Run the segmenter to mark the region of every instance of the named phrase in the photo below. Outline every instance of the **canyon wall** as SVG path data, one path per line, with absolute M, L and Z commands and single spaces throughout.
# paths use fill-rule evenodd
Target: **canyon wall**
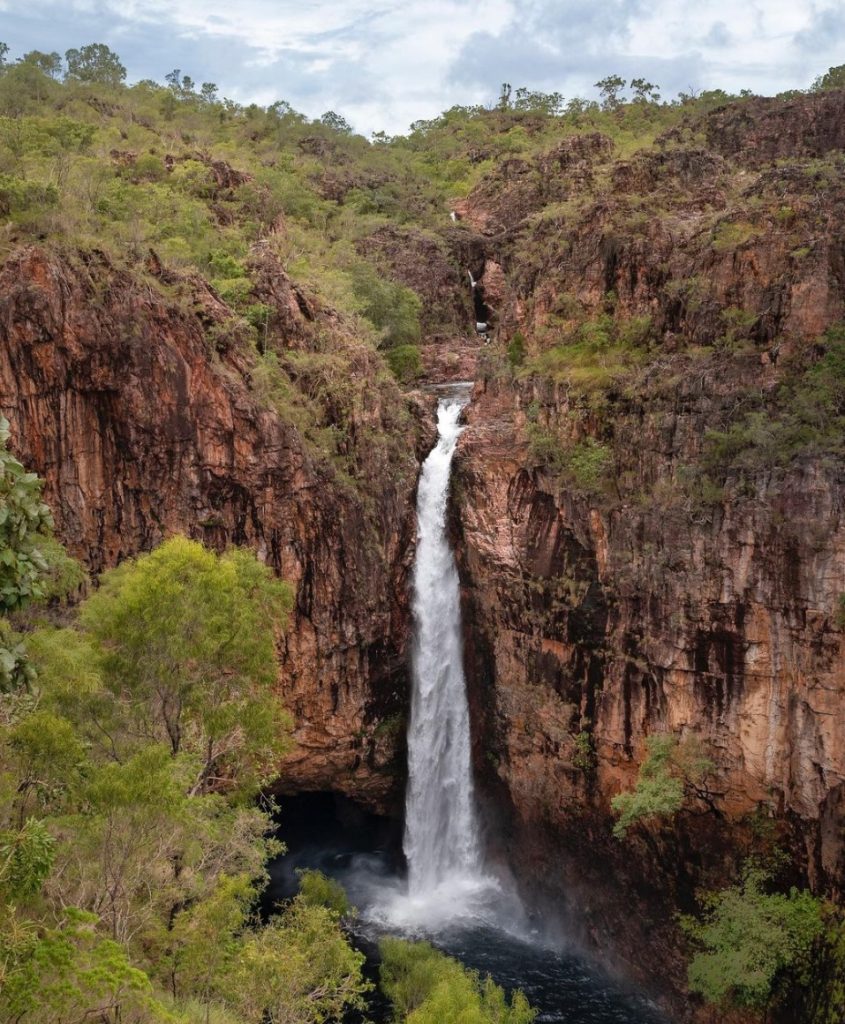
M 14 448 L 26 465 L 45 479 L 45 494 L 63 542 L 94 571 L 101 571 L 179 531 L 213 546 L 247 544 L 296 588 L 295 610 L 281 648 L 280 697 L 295 716 L 297 748 L 281 771 L 283 789 L 338 789 L 379 808 L 394 807 L 401 794 L 404 765 L 401 730 L 394 727 L 406 704 L 405 646 L 407 638 L 406 585 L 416 467 L 417 420 L 394 384 L 379 371 L 373 351 L 355 340 L 330 311 L 315 311 L 272 260 L 255 274 L 278 315 L 273 345 L 308 351 L 313 319 L 332 332 L 336 351 L 344 352 L 354 393 L 349 409 L 328 411 L 327 419 L 342 422 L 348 455 L 342 465 L 311 443 L 294 418 L 296 408 L 279 411 L 262 388 L 261 368 L 238 342 L 230 312 L 200 279 L 169 277 L 151 258 L 152 285 L 116 268 L 103 254 L 67 256 L 34 246 L 8 259 L 0 273 L 0 407 L 11 423 Z
M 680 989 L 684 981 L 672 912 L 695 909 L 694 888 L 722 886 L 749 852 L 777 841 L 793 855 L 792 879 L 839 898 L 845 884 L 845 742 L 842 596 L 845 592 L 845 473 L 840 453 L 813 448 L 778 451 L 780 422 L 772 411 L 797 370 L 827 352 L 824 331 L 845 319 L 845 176 L 840 153 L 845 97 L 838 93 L 783 104 L 766 101 L 720 111 L 661 142 L 655 152 L 607 164 L 612 142 L 599 136 L 575 138 L 555 155 L 483 182 L 461 207 L 465 223 L 485 239 L 487 261 L 482 281 L 497 311 L 499 338 L 524 337 L 528 359 L 489 354 L 456 458 L 455 527 L 465 591 L 467 650 L 477 729 L 477 768 L 509 858 L 570 904 L 571 917 L 598 946 L 616 946 L 639 976 L 653 979 L 655 957 Z M 669 822 L 651 821 L 613 839 L 612 796 L 633 787 L 651 735 L 666 733 L 694 743 L 714 765 L 705 791 Z M 610 472 L 596 487 L 554 464 L 548 450 L 575 451 L 587 441 L 601 447 Z M 545 357 L 553 333 L 587 347 L 577 324 L 586 321 L 607 333 L 586 367 L 570 356 L 560 372 Z M 713 433 L 746 423 L 744 408 L 759 410 L 744 459 L 715 466 Z M 621 343 L 610 323 L 633 323 L 652 336 L 639 348 Z

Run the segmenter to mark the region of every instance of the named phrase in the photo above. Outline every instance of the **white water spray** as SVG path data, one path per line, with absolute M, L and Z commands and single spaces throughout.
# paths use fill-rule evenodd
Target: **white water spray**
M 469 399 L 470 384 L 451 385 L 437 404 L 438 440 L 422 466 L 417 498 L 418 534 L 413 583 L 414 645 L 412 663 L 412 696 L 408 738 L 408 779 L 404 849 L 408 867 L 408 884 L 393 886 L 381 876 L 372 880 L 376 894 L 365 915 L 383 927 L 433 935 L 454 926 L 491 926 L 524 936 L 524 912 L 506 877 L 490 874 L 484 859 L 473 789 L 469 712 L 464 671 L 459 577 L 447 530 L 446 519 L 452 461 L 461 431 L 460 416 Z

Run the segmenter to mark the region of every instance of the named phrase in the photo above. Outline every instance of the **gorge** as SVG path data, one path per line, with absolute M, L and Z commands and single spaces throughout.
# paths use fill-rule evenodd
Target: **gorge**
M 277 698 L 293 717 L 293 742 L 269 785 L 282 811 L 316 793 L 315 818 L 337 804 L 405 826 L 411 902 L 457 873 L 483 882 L 489 862 L 511 879 L 533 928 L 539 909 L 579 952 L 588 951 L 655 998 L 674 1021 L 759 1021 L 757 1005 L 706 1006 L 687 975 L 691 948 L 677 916 L 702 914 L 702 896 L 738 882 L 750 862 L 774 865 L 777 892 L 811 892 L 838 922 L 845 879 L 845 735 L 842 668 L 845 535 L 841 436 L 845 414 L 845 89 L 831 87 L 771 99 L 721 94 L 554 116 L 539 110 L 458 108 L 385 145 L 275 111 L 226 115 L 181 96 L 172 122 L 158 114 L 159 94 L 135 87 L 99 94 L 94 86 L 77 94 L 51 93 L 24 117 L 34 153 L 21 181 L 51 174 L 57 154 L 77 185 L 95 161 L 106 170 L 84 209 L 11 195 L 0 273 L 0 410 L 10 420 L 12 451 L 41 478 L 60 541 L 95 574 L 183 533 L 216 551 L 243 545 L 294 588 L 291 618 L 278 642 Z M 619 833 L 619 800 L 655 771 L 672 796 L 670 813 L 646 814 Z M 842 992 L 830 996 L 829 1017 L 813 1016 L 800 982 L 771 1011 L 775 1020 L 832 1024 Z M 495 941 L 454 944 L 467 962 L 514 984 L 494 963 Z M 374 877 L 388 895 L 406 896 L 395 843 Z M 590 1020 L 651 1019 L 652 1007 L 601 1004 Z M 819 955 L 813 993 L 842 974 Z M 655 770 L 654 738 L 670 743 Z M 499 962 L 520 959 L 504 945 Z

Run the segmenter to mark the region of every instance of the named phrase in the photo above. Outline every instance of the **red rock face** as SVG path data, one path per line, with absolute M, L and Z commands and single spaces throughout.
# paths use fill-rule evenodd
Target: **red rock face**
M 71 262 L 32 248 L 7 262 L 0 275 L 0 407 L 11 422 L 14 447 L 27 466 L 42 475 L 61 539 L 96 572 L 180 532 L 214 546 L 247 544 L 296 587 L 296 608 L 281 651 L 280 697 L 295 715 L 298 749 L 283 768 L 281 785 L 287 789 L 339 789 L 382 808 L 395 803 L 403 775 L 401 731 L 393 726 L 404 710 L 407 621 L 404 584 L 413 521 L 409 513 L 415 468 L 413 429 L 397 465 L 379 464 L 375 452 L 367 465 L 374 501 L 341 480 L 327 461 L 313 457 L 295 426 L 258 401 L 248 385 L 253 366 L 235 345 L 214 359 L 203 326 L 222 322 L 229 313 L 200 281 L 189 282 L 195 312 L 174 306 L 96 256 Z M 277 305 L 284 343 L 300 346 L 312 311 L 276 267 L 266 298 Z M 387 427 L 400 396 L 374 389 L 350 432 Z M 360 374 L 374 373 L 362 351 Z
M 748 851 L 754 815 L 773 821 L 802 878 L 817 891 L 841 897 L 845 883 L 845 674 L 839 600 L 845 591 L 845 492 L 839 460 L 805 457 L 780 473 L 762 467 L 749 473 L 743 489 L 705 506 L 679 497 L 679 481 L 699 460 L 706 431 L 722 428 L 750 394 L 774 395 L 793 355 L 809 351 L 829 325 L 845 320 L 845 183 L 840 172 L 821 185 L 812 166 L 759 169 L 776 156 L 811 157 L 841 146 L 843 93 L 785 106 L 763 102 L 714 114 L 719 153 L 688 149 L 649 153 L 611 166 L 609 191 L 558 217 L 525 219 L 537 195 L 522 184 L 530 175 L 483 183 L 462 208 L 466 219 L 490 234 L 485 256 L 502 270 L 496 286 L 500 337 L 519 331 L 541 351 L 551 322 L 562 338 L 576 316 L 650 317 L 660 352 L 648 371 L 586 403 L 566 377 L 513 376 L 501 365 L 477 385 L 456 459 L 456 530 L 465 595 L 468 665 L 476 729 L 476 765 L 489 800 L 506 816 L 511 858 L 570 908 L 589 939 L 627 959 L 632 972 L 653 983 L 656 960 L 677 992 L 685 983 L 672 916 L 679 906 L 693 909 L 695 886 L 719 888 Z M 650 734 L 696 735 L 715 763 L 713 808 L 700 800 L 669 823 L 633 833 L 623 844 L 611 837 L 610 799 L 634 783 Z M 613 451 L 613 493 L 593 497 L 548 469 L 528 443 L 537 426 L 566 443 L 588 435 L 603 438 Z M 742 344 L 725 343 L 726 309 L 753 311 Z M 655 193 L 663 204 L 659 216 L 634 217 L 625 196 Z M 773 137 L 801 109 L 801 124 Z

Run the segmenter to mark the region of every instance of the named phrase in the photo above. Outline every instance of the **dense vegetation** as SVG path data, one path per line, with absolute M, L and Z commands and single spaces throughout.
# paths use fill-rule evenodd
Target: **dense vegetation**
M 785 884 L 784 878 L 790 859 L 778 842 L 771 818 L 751 822 L 752 851 L 741 867 L 736 884 L 698 893 L 700 915 L 681 917 L 681 925 L 689 940 L 688 980 L 690 991 L 719 1006 L 768 1011 L 773 1008 L 800 1010 L 799 1019 L 816 1024 L 832 1024 L 844 1008 L 841 975 L 845 966 L 842 944 L 843 923 L 840 909 L 807 891 Z M 611 801 L 617 820 L 613 832 L 618 840 L 657 833 L 681 813 L 717 815 L 715 765 L 706 755 L 699 737 L 658 734 L 649 737 L 647 754 L 640 767 L 634 789 L 621 792 Z
M 385 938 L 380 945 L 381 960 L 380 977 L 382 988 L 394 1005 L 397 1021 L 405 1021 L 409 1024 L 445 1024 L 449 1021 L 464 1024 L 531 1024 L 536 1015 L 520 991 L 508 999 L 504 991 L 489 978 L 482 979 L 424 942 L 411 943 L 395 938 Z

